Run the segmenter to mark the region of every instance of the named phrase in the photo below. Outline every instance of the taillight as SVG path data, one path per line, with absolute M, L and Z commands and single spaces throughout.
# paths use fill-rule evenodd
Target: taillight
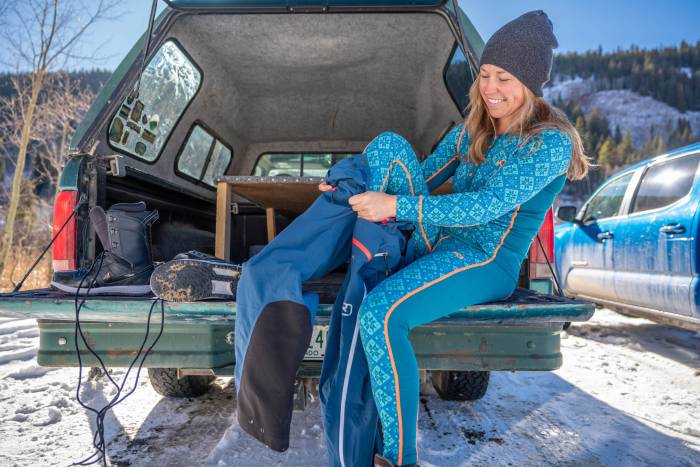
M 68 223 L 53 244 L 53 271 L 67 271 L 76 269 L 76 244 L 77 240 L 76 231 L 76 220 L 74 216 Z M 57 233 L 76 207 L 78 200 L 78 191 L 60 191 L 55 199 L 53 223 L 53 236 Z
M 545 217 L 544 222 L 537 235 L 543 246 L 547 256 L 545 257 L 536 237 L 529 250 L 529 279 L 548 279 L 552 277 L 551 273 L 547 264 L 547 258 L 554 269 L 554 234 L 553 211 L 550 207 Z

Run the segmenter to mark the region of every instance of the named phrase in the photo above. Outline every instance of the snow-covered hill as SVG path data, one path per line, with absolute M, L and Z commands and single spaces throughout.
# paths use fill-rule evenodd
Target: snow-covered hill
M 544 98 L 550 101 L 558 99 L 572 100 L 579 104 L 587 116 L 596 107 L 605 115 L 609 122 L 611 131 L 618 125 L 622 132 L 629 131 L 635 146 L 639 147 L 645 143 L 653 128 L 657 133 L 662 130 L 667 137 L 669 129 L 675 128 L 678 119 L 682 118 L 688 120 L 694 133 L 700 134 L 700 111 L 680 112 L 676 109 L 651 97 L 642 96 L 635 92 L 628 90 L 618 90 L 596 91 L 596 84 L 593 78 L 584 79 L 577 77 L 573 79 L 554 80 L 551 86 L 544 88 Z

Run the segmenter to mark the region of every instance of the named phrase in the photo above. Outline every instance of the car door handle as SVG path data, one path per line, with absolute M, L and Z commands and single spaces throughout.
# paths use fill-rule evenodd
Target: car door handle
M 598 240 L 612 239 L 614 238 L 614 234 L 613 233 L 609 231 L 605 231 L 598 234 L 597 235 Z
M 663 226 L 659 229 L 660 232 L 666 234 L 676 234 L 685 233 L 686 229 L 685 228 L 682 224 L 676 223 L 674 224 L 670 224 Z

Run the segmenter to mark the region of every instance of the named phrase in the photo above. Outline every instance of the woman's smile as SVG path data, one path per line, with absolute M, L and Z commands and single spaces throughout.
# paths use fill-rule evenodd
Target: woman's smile
M 482 99 L 491 118 L 496 119 L 496 129 L 499 134 L 505 131 L 513 119 L 516 112 L 524 102 L 524 85 L 513 75 L 507 71 L 497 66 L 489 64 L 484 64 L 480 67 L 479 84 L 479 89 Z

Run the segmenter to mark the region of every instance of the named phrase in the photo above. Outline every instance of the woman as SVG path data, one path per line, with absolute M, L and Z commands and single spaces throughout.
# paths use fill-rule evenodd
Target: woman
M 412 221 L 416 227 L 413 238 L 419 258 L 381 283 L 365 297 L 359 312 L 361 340 L 369 364 L 373 393 L 383 428 L 384 455 L 375 457 L 375 465 L 414 465 L 417 461 L 416 434 L 419 397 L 419 374 L 414 351 L 408 339 L 410 330 L 466 306 L 505 298 L 514 291 L 522 261 L 548 210 L 568 178 L 574 180 L 585 176 L 589 165 L 579 135 L 561 111 L 551 107 L 542 99 L 542 87 L 549 79 L 553 49 L 558 46 L 550 21 L 543 11 L 532 11 L 506 24 L 489 39 L 482 54 L 479 75 L 470 89 L 471 109 L 464 123 L 451 130 L 433 153 L 420 165 L 408 141 L 393 133 L 382 133 L 364 151 L 371 170 L 372 190 L 351 197 L 349 201 L 359 217 L 375 222 L 394 217 L 399 221 Z M 453 194 L 432 197 L 428 192 L 453 176 Z M 323 182 L 318 189 L 325 191 L 332 188 Z

